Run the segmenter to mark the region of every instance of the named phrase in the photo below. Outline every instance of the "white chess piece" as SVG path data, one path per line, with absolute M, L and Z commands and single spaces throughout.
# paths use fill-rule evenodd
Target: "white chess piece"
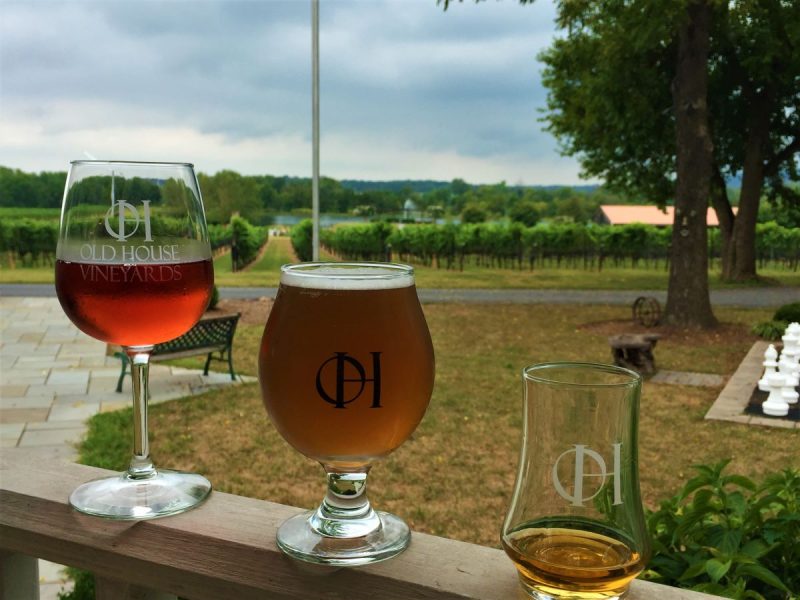
M 787 364 L 782 370 L 783 372 L 787 371 L 791 371 L 793 377 L 797 378 L 800 373 L 800 324 L 792 323 L 787 328 L 785 334 L 782 338 L 784 346 L 780 361 Z
M 782 372 L 789 372 L 794 379 L 798 379 L 800 375 L 800 347 L 793 346 L 785 348 L 781 354 L 781 358 L 779 362 L 779 366 Z
M 796 364 L 794 358 L 794 348 L 784 349 L 778 362 L 779 373 L 785 377 L 785 385 L 793 388 L 799 385 L 797 372 L 795 368 Z
M 787 382 L 782 389 L 781 394 L 782 399 L 789 405 L 797 404 L 800 394 L 796 391 L 795 386 L 790 384 L 787 379 Z M 794 381 L 797 382 L 796 378 Z
M 762 405 L 762 410 L 764 414 L 771 416 L 788 416 L 789 404 L 784 398 L 782 394 L 785 382 L 784 376 L 778 373 L 774 373 L 769 376 L 768 380 L 770 391 L 768 398 Z
M 778 353 L 773 344 L 770 344 L 764 355 L 764 362 L 761 364 L 765 367 L 765 371 L 762 377 L 758 382 L 758 389 L 766 392 L 770 391 L 768 380 L 768 377 L 772 374 L 776 373 Z
M 800 337 L 794 331 L 792 327 L 787 327 L 783 336 L 782 337 L 784 351 L 788 349 L 793 351 L 797 349 L 800 342 Z

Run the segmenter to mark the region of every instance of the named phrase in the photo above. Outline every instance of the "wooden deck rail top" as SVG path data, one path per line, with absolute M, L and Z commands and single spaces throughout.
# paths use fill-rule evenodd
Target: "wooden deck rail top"
M 181 515 L 143 522 L 115 521 L 89 517 L 70 509 L 66 498 L 79 483 L 110 474 L 106 471 L 56 460 L 30 449 L 4 449 L 0 461 L 0 548 L 5 554 L 3 580 L 8 580 L 8 555 L 33 556 L 92 571 L 99 578 L 98 598 L 129 598 L 135 595 L 127 583 L 196 600 L 254 599 L 287 600 L 456 600 L 507 600 L 519 597 L 516 570 L 503 551 L 419 533 L 413 535 L 411 547 L 396 559 L 370 566 L 338 570 L 306 566 L 284 556 L 274 544 L 277 526 L 301 509 L 217 492 L 201 507 Z M 711 596 L 635 580 L 628 600 L 700 600 Z

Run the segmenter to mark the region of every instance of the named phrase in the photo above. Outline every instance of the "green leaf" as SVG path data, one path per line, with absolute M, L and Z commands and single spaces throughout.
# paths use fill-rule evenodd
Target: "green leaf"
M 766 554 L 776 547 L 776 544 L 770 545 L 766 544 L 762 539 L 754 539 L 747 542 L 741 549 L 741 554 L 745 555 L 751 558 L 756 559 Z
M 739 492 L 733 492 L 726 497 L 725 502 L 725 507 L 734 514 L 738 516 L 744 515 L 747 509 L 747 503 L 744 496 Z
M 706 562 L 702 561 L 698 561 L 688 567 L 680 577 L 679 580 L 684 581 L 694 578 L 706 572 Z
M 734 474 L 723 477 L 722 481 L 724 485 L 730 483 L 734 484 L 751 491 L 755 491 L 757 486 L 752 480 L 744 476 Z
M 674 534 L 680 539 L 684 537 L 691 528 L 698 523 L 702 522 L 707 517 L 706 513 L 701 510 L 694 510 L 687 513 L 677 527 Z
M 709 594 L 725 597 L 731 597 L 726 587 L 718 583 L 707 582 L 691 587 L 692 590 Z
M 710 481 L 707 477 L 695 477 L 687 482 L 684 487 L 679 494 L 679 498 L 682 500 L 688 497 L 695 491 L 707 485 L 709 485 Z
M 705 564 L 705 569 L 712 581 L 716 584 L 729 570 L 733 561 L 729 560 L 723 562 L 715 558 L 708 560 Z
M 651 581 L 656 582 L 663 580 L 664 578 L 659 572 L 653 569 L 645 569 L 637 578 L 647 581 Z
M 721 528 L 708 537 L 711 545 L 719 549 L 721 553 L 729 556 L 737 553 L 741 544 L 742 536 L 741 530 L 730 530 Z
M 699 489 L 695 494 L 692 503 L 693 508 L 698 509 L 708 506 L 710 501 L 713 496 L 713 492 L 708 489 Z
M 789 588 L 771 571 L 763 566 L 758 564 L 742 564 L 737 567 L 736 571 L 737 575 L 749 575 L 773 587 L 785 592 L 790 592 Z
M 786 501 L 776 494 L 769 494 L 760 498 L 759 498 L 757 502 L 753 505 L 757 510 L 761 510 L 769 507 L 772 505 L 782 506 L 786 506 Z

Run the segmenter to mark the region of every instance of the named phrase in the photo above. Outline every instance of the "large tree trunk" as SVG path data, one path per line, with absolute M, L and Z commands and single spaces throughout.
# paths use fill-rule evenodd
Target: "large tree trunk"
M 769 90 L 758 94 L 752 103 L 752 107 L 747 120 L 747 135 L 743 165 L 743 173 L 738 212 L 735 219 L 730 242 L 735 259 L 731 265 L 728 272 L 723 274 L 724 279 L 732 281 L 746 281 L 756 279 L 755 231 L 764 178 L 765 156 L 769 133 L 770 97 Z
M 713 148 L 709 125 L 707 100 L 709 36 L 711 17 L 710 7 L 705 0 L 696 0 L 687 6 L 687 22 L 680 27 L 677 69 L 672 91 L 676 119 L 677 173 L 675 212 L 672 235 L 671 260 L 665 315 L 666 323 L 687 327 L 710 328 L 718 324 L 711 308 L 708 285 L 708 240 L 706 216 L 709 199 Z
M 731 269 L 735 262 L 734 246 L 731 242 L 733 235 L 733 228 L 735 219 L 727 193 L 727 186 L 719 166 L 714 163 L 712 176 L 711 193 L 712 205 L 717 215 L 720 233 L 720 249 L 722 268 L 722 279 L 729 280 Z

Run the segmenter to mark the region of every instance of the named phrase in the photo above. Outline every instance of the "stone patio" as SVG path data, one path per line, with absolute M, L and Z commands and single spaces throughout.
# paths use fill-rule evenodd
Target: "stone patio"
M 127 377 L 121 394 L 115 391 L 120 371 L 120 360 L 106 355 L 106 344 L 88 337 L 77 329 L 64 314 L 56 298 L 0 297 L 0 448 L 17 447 L 36 447 L 52 456 L 75 459 L 75 445 L 85 433 L 87 419 L 97 413 L 120 409 L 131 405 L 131 378 Z M 212 373 L 203 377 L 202 371 L 169 366 L 156 363 L 150 367 L 150 404 L 193 395 L 244 381 L 255 381 L 255 377 L 241 377 L 234 383 L 227 373 Z M 61 566 L 40 560 L 41 600 L 55 600 L 62 585 Z

